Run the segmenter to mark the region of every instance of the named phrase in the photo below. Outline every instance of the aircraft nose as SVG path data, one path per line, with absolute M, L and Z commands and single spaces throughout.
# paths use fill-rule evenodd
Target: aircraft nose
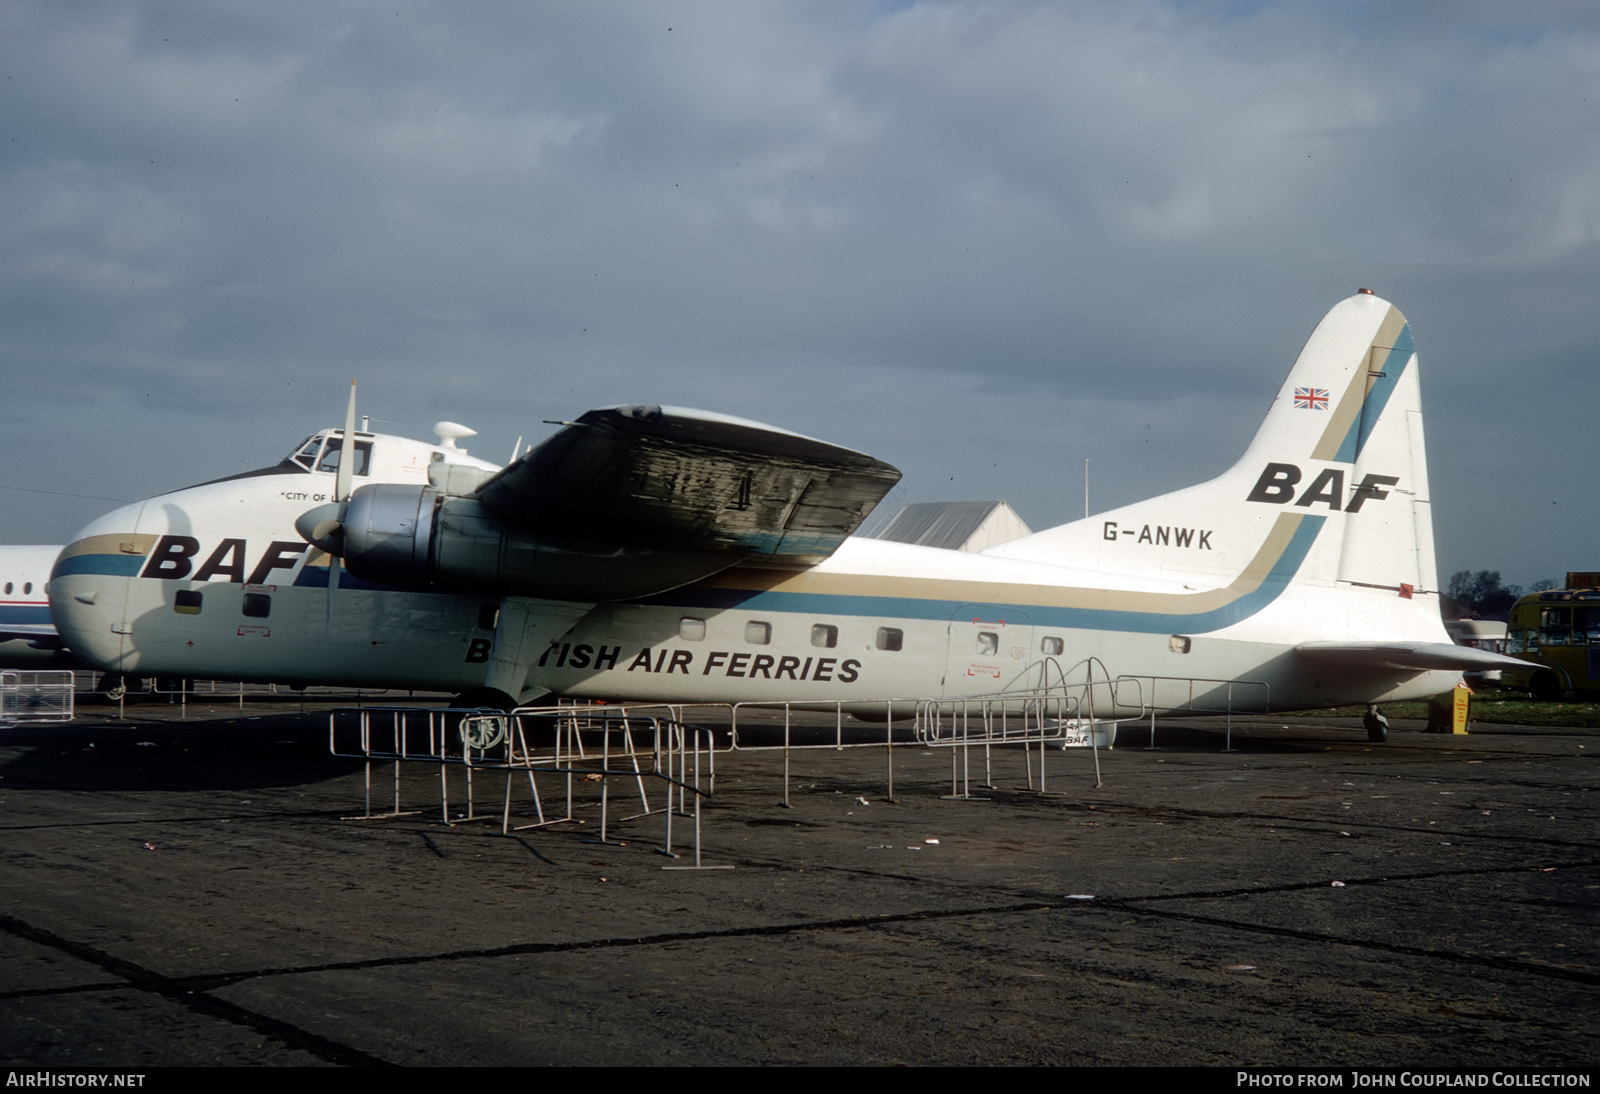
M 68 544 L 59 555 L 46 590 L 50 605 L 51 620 L 61 641 L 84 663 L 105 670 L 121 664 L 124 656 L 125 588 L 144 556 L 111 554 L 98 537 L 81 537 Z

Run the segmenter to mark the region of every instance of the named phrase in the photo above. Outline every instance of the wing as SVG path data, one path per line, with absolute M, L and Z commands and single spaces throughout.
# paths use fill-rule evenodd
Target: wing
M 341 559 L 355 579 L 407 587 L 430 587 L 567 601 L 610 601 L 654 594 L 713 575 L 739 563 L 810 566 L 831 554 L 900 478 L 898 470 L 872 457 L 759 423 L 684 409 L 634 406 L 591 411 L 468 493 L 387 483 L 363 485 L 345 505 L 325 505 L 300 515 L 295 526 L 307 540 Z
M 0 627 L 0 641 L 28 639 L 40 648 L 59 648 L 60 642 L 57 630 L 53 623 L 2 623 Z
M 486 509 L 511 525 L 536 528 L 549 537 L 613 548 L 644 547 L 736 561 L 765 561 L 786 565 L 812 565 L 832 553 L 901 477 L 896 469 L 869 456 L 759 423 L 679 408 L 628 406 L 590 411 L 485 483 L 476 494 Z
M 1527 669 L 1529 663 L 1510 656 L 1450 643 L 1422 642 L 1385 642 L 1346 644 L 1331 642 L 1308 642 L 1295 647 L 1295 653 L 1319 660 L 1355 667 L 1422 671 L 1429 670 L 1481 671 Z

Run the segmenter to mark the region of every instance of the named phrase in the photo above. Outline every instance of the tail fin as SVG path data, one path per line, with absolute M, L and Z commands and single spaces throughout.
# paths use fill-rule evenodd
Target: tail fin
M 1054 528 L 989 549 L 988 554 L 1084 567 L 1114 574 L 1178 581 L 1195 590 L 1252 581 L 1368 587 L 1404 597 L 1437 592 L 1416 358 L 1410 328 L 1397 308 L 1365 290 L 1337 304 L 1313 331 L 1243 457 L 1226 473 L 1205 483 Z

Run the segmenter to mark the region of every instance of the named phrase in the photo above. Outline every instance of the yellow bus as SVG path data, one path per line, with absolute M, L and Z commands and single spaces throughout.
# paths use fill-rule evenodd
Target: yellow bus
M 1525 678 L 1507 683 L 1525 683 L 1529 691 L 1539 699 L 1559 699 L 1566 691 L 1600 691 L 1600 588 L 1589 586 L 1539 592 L 1526 595 L 1516 601 L 1509 612 L 1506 652 L 1540 667 L 1507 675 Z M 1592 574 L 1573 574 L 1569 578 L 1600 577 Z

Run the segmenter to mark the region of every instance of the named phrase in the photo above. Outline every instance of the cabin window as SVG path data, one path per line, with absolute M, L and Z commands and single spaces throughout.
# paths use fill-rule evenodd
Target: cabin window
M 771 624 L 768 622 L 751 620 L 745 624 L 745 643 L 764 645 L 769 644 L 771 640 Z
M 879 627 L 876 632 L 876 649 L 894 652 L 902 650 L 903 640 L 903 631 L 898 628 Z
M 692 617 L 681 617 L 679 628 L 679 637 L 684 640 L 693 641 L 699 641 L 705 639 L 706 629 L 706 623 L 704 619 Z
M 14 587 L 12 582 L 6 582 L 4 588 L 5 595 L 11 595 Z
M 1064 643 L 1062 638 L 1054 636 L 1047 636 L 1041 639 L 1040 648 L 1043 654 L 1049 656 L 1058 656 L 1062 654 L 1064 649 Z
M 32 588 L 32 582 L 25 582 L 23 586 L 23 593 L 26 595 L 31 594 Z
M 811 643 L 814 647 L 833 648 L 837 646 L 838 636 L 838 626 L 821 624 L 813 624 L 811 631 Z
M 266 618 L 270 616 L 271 604 L 271 596 L 267 594 L 255 593 L 245 593 L 243 597 L 242 614 L 247 617 L 256 618 Z
M 977 650 L 980 655 L 991 656 L 998 652 L 998 634 L 994 632 L 979 632 L 977 636 Z
M 1186 636 L 1174 635 L 1169 637 L 1169 650 L 1175 653 L 1186 654 L 1190 652 L 1192 643 L 1191 637 Z
M 181 614 L 199 615 L 201 611 L 203 598 L 201 592 L 189 590 L 180 590 L 175 593 L 174 612 Z

